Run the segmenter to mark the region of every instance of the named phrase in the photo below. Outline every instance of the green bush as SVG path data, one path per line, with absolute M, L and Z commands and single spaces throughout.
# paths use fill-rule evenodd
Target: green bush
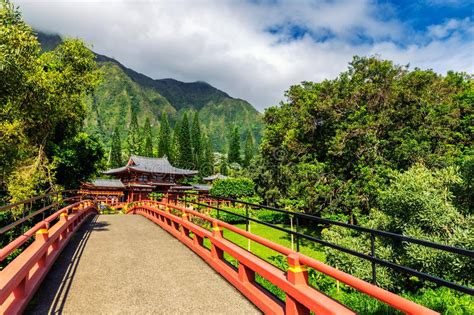
M 255 186 L 254 182 L 250 179 L 246 178 L 229 178 L 225 179 L 219 179 L 214 182 L 212 187 L 210 191 L 210 195 L 215 197 L 234 198 L 238 198 L 248 196 L 253 196 L 255 192 Z
M 212 209 L 211 213 L 210 211 L 210 216 L 231 224 L 245 223 L 246 219 L 226 212 L 221 210 L 218 216 L 218 212 L 216 209 Z M 244 216 L 246 216 L 246 212 L 244 208 L 235 208 L 223 207 L 224 210 L 238 214 Z
M 253 211 L 254 217 L 255 217 L 259 220 L 270 223 L 274 224 L 279 223 L 285 223 L 289 221 L 289 216 L 288 214 L 275 211 L 267 209 L 261 209 Z
M 163 193 L 153 192 L 148 195 L 151 200 L 157 201 L 161 201 L 161 199 L 162 199 L 164 195 Z

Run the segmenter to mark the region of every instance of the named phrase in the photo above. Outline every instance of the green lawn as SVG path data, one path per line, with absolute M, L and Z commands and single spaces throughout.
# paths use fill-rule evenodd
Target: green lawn
M 283 256 L 278 253 L 262 245 L 252 241 L 250 241 L 246 238 L 229 230 L 224 229 L 224 237 L 243 248 L 252 252 L 252 253 L 265 260 L 271 262 L 278 256 Z M 291 249 L 292 247 L 291 238 L 290 234 L 258 223 L 252 222 L 249 229 L 251 233 L 261 236 L 273 242 Z M 301 240 L 300 245 L 300 252 L 308 256 L 321 261 L 325 262 L 325 255 L 321 248 L 316 244 L 305 240 Z M 246 229 L 245 224 L 236 224 L 235 226 L 244 230 Z M 278 226 L 284 227 L 290 230 L 290 227 L 285 225 L 279 224 Z M 293 248 L 296 252 L 296 240 L 294 240 Z

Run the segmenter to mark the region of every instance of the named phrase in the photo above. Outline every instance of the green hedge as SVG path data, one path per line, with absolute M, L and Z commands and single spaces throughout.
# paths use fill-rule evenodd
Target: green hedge
M 236 198 L 248 196 L 253 196 L 255 193 L 255 186 L 254 182 L 250 179 L 246 178 L 228 178 L 226 179 L 219 179 L 214 182 L 210 191 L 210 195 L 216 197 L 232 198 Z
M 288 214 L 275 211 L 267 209 L 261 209 L 253 211 L 253 216 L 257 218 L 259 220 L 269 223 L 276 224 L 280 224 L 289 222 L 289 216 Z
M 217 218 L 225 222 L 232 224 L 245 223 L 247 219 L 237 216 L 238 215 L 233 215 L 224 211 L 219 211 L 219 216 L 217 215 L 217 211 L 218 210 L 214 209 L 210 212 L 210 216 Z M 244 216 L 246 215 L 246 212 L 244 208 L 235 208 L 223 207 L 224 210 L 238 214 Z

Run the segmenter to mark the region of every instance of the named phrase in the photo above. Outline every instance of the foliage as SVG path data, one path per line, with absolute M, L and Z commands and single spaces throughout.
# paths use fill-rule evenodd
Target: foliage
M 115 168 L 123 166 L 122 157 L 122 149 L 121 144 L 120 131 L 118 127 L 114 128 L 114 133 L 112 137 L 111 151 L 109 159 L 109 167 L 111 168 Z
M 240 150 L 240 137 L 239 130 L 237 126 L 234 126 L 230 135 L 228 153 L 228 162 L 231 163 L 241 163 Z
M 221 211 L 223 210 L 219 211 L 216 209 L 212 209 L 209 214 L 210 216 L 231 224 L 244 223 L 246 222 L 245 215 L 246 217 L 246 213 L 244 208 L 243 208 L 222 207 L 224 208 L 221 208 L 229 212 Z M 234 213 L 238 215 L 231 214 Z
M 0 144 L 1 175 L 0 182 L 3 190 L 7 190 L 12 198 L 28 197 L 46 190 L 56 184 L 55 173 L 57 147 L 69 143 L 79 134 L 86 114 L 86 109 L 84 101 L 98 83 L 99 76 L 97 71 L 93 53 L 79 40 L 66 40 L 53 50 L 41 54 L 40 46 L 31 28 L 22 21 L 20 13 L 7 1 L 1 1 L 0 6 Z M 58 184 L 68 184 L 59 180 Z
M 220 164 L 219 167 L 219 173 L 225 176 L 229 175 L 228 174 L 228 168 L 229 168 L 227 163 L 227 159 L 223 158 L 225 159 L 222 159 Z
M 371 218 L 364 224 L 370 227 L 430 241 L 467 249 L 473 249 L 474 239 L 474 221 L 472 216 L 466 216 L 459 212 L 452 204 L 452 194 L 449 188 L 454 183 L 459 183 L 461 179 L 454 168 L 449 168 L 437 171 L 430 171 L 425 166 L 418 164 L 404 172 L 395 173 L 389 186 L 380 190 L 379 197 L 380 211 L 373 210 Z M 376 253 L 378 257 L 449 280 L 467 285 L 472 285 L 472 280 L 465 275 L 474 273 L 474 264 L 471 259 L 439 250 L 431 249 L 424 246 L 408 243 L 401 243 L 384 239 L 376 238 Z M 368 254 L 370 250 L 370 243 L 369 236 L 338 227 L 333 227 L 323 232 L 323 238 L 333 243 Z M 370 280 L 370 263 L 332 249 L 327 249 L 327 259 L 330 264 L 365 280 Z M 377 271 L 377 282 L 384 287 L 400 292 L 404 289 L 417 289 L 421 284 L 417 279 L 401 277 L 399 273 L 380 267 Z
M 472 119 L 473 115 L 472 98 L 473 91 L 472 78 L 466 74 L 450 73 L 443 77 L 430 70 L 413 70 L 393 64 L 392 62 L 371 57 L 354 57 L 347 70 L 334 80 L 326 80 L 320 83 L 305 82 L 300 85 L 292 86 L 286 94 L 288 101 L 266 110 L 264 119 L 266 124 L 259 157 L 252 165 L 252 176 L 260 193 L 267 203 L 276 203 L 281 198 L 304 200 L 304 210 L 325 216 L 340 214 L 348 215 L 355 223 L 361 214 L 368 214 L 371 208 L 377 207 L 377 189 L 386 185 L 392 170 L 405 170 L 416 163 L 423 163 L 429 168 L 439 168 L 459 163 L 472 145 Z
M 161 200 L 164 196 L 164 194 L 163 193 L 153 192 L 148 195 L 151 200 L 160 201 L 161 201 Z
M 251 133 L 249 131 L 247 134 L 245 145 L 244 157 L 243 164 L 246 168 L 247 167 L 250 165 L 250 161 L 251 161 L 254 155 L 254 152 L 255 148 L 253 138 Z
M 142 138 L 143 136 L 143 147 L 141 153 L 142 156 L 151 157 L 153 157 L 153 145 L 152 138 L 153 140 L 151 125 L 149 117 L 147 117 L 144 124 Z
M 153 126 L 158 126 L 158 121 L 162 113 L 166 113 L 172 126 L 186 111 L 188 115 L 198 111 L 201 118 L 201 131 L 206 133 L 211 140 L 215 149 L 219 151 L 224 150 L 227 140 L 227 133 L 223 132 L 230 124 L 238 124 L 243 131 L 250 131 L 257 142 L 261 139 L 262 122 L 260 113 L 246 101 L 232 98 L 225 93 L 203 82 L 185 83 L 170 79 L 154 80 L 146 76 L 124 66 L 114 59 L 98 54 L 96 58 L 104 78 L 95 91 L 93 96 L 86 99 L 89 109 L 86 121 L 86 131 L 97 136 L 103 143 L 110 144 L 110 138 L 115 127 L 120 125 L 122 134 L 126 134 L 126 129 L 131 117 L 131 107 L 136 111 L 138 120 L 141 124 L 149 116 Z M 51 50 L 62 41 L 57 35 L 39 33 L 40 42 L 44 50 Z M 121 146 L 127 148 L 125 136 Z M 153 127 L 153 133 L 157 133 L 159 128 Z M 106 151 L 110 152 L 110 147 L 106 147 Z
M 237 198 L 247 196 L 252 196 L 255 192 L 254 185 L 253 181 L 247 178 L 227 178 L 225 179 L 219 179 L 214 182 L 210 192 L 211 195 L 216 197 Z
M 142 137 L 141 137 L 139 125 L 136 111 L 132 108 L 131 111 L 131 118 L 130 123 L 128 127 L 128 135 L 127 139 L 128 151 L 128 155 L 140 155 L 141 151 L 142 143 Z
M 84 133 L 80 133 L 73 138 L 63 141 L 62 143 L 54 148 L 54 156 L 53 163 L 55 167 L 57 182 L 67 189 L 79 188 L 81 182 L 89 179 L 97 174 L 99 169 L 104 167 L 102 158 L 104 154 L 102 146 L 95 138 Z
M 204 150 L 203 155 L 202 162 L 200 166 L 199 173 L 202 177 L 206 177 L 211 175 L 214 174 L 214 166 L 215 162 L 214 155 L 214 151 L 213 146 L 211 141 L 207 136 L 203 135 L 202 142 L 204 146 Z
M 191 144 L 193 152 L 192 151 L 193 157 L 193 161 L 195 169 L 200 169 L 203 158 L 202 136 L 198 112 L 197 111 L 194 115 L 193 122 L 191 128 L 190 136 L 191 138 Z
M 468 155 L 464 156 L 463 160 L 461 164 L 459 175 L 461 177 L 461 181 L 453 185 L 452 188 L 454 200 L 455 207 L 461 211 L 466 214 L 474 215 L 474 152 L 470 152 Z
M 187 114 L 184 114 L 183 118 L 180 123 L 179 134 L 178 132 L 177 142 L 176 165 L 184 168 L 193 169 L 193 158 L 191 141 L 189 123 Z
M 166 112 L 163 112 L 161 117 L 161 121 L 159 137 L 158 153 L 158 157 L 163 157 L 165 156 L 169 158 L 171 155 L 171 143 L 172 139 L 171 130 Z
M 274 224 L 280 224 L 287 223 L 289 222 L 289 218 L 288 214 L 271 210 L 267 209 L 260 209 L 253 212 L 254 215 L 258 220 Z

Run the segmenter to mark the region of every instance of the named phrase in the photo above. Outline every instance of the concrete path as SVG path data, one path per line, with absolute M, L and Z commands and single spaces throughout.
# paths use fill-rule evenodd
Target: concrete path
M 27 309 L 26 314 L 160 314 L 261 314 L 258 310 L 242 295 L 189 249 L 158 226 L 139 215 L 100 215 L 85 224 L 73 237 L 49 273 Z

